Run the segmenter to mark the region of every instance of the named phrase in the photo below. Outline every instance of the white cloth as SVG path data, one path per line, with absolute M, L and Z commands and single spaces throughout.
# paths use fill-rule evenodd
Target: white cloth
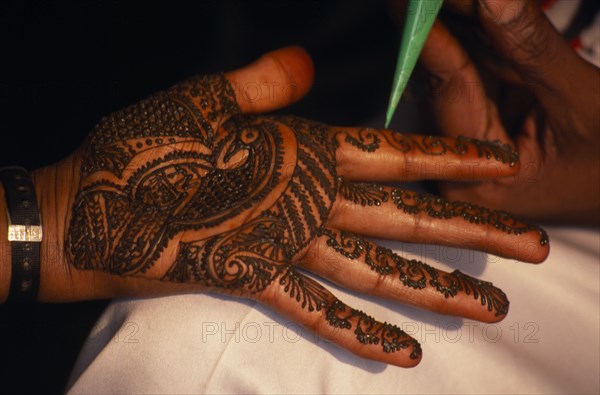
M 489 325 L 422 311 L 396 303 L 356 295 L 327 284 L 342 300 L 383 320 L 396 323 L 422 343 L 425 357 L 417 368 L 404 369 L 362 359 L 319 338 L 260 305 L 219 296 L 189 295 L 140 300 L 114 301 L 103 315 L 82 351 L 71 378 L 69 393 L 358 393 L 363 394 L 412 393 L 476 394 L 598 393 L 600 372 L 600 232 L 592 230 L 572 229 L 550 229 L 551 251 L 549 259 L 540 266 L 502 259 L 477 252 L 434 246 L 385 243 L 399 252 L 417 257 L 446 270 L 454 268 L 493 282 L 507 293 L 511 301 L 510 311 L 504 322 Z

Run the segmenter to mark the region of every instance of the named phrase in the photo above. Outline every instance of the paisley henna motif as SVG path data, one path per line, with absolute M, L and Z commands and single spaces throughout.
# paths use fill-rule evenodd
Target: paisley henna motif
M 275 283 L 303 308 L 311 312 L 323 311 L 330 326 L 353 330 L 359 343 L 380 345 L 385 353 L 411 348 L 411 359 L 419 358 L 420 346 L 397 327 L 378 323 L 364 313 L 346 307 L 315 281 L 298 273 L 293 265 L 317 238 L 326 236 L 328 246 L 348 259 L 361 259 L 380 275 L 397 275 L 402 285 L 418 290 L 431 287 L 448 298 L 464 291 L 498 314 L 505 314 L 508 304 L 502 293 L 491 285 L 458 273 L 443 276 L 436 269 L 417 261 L 404 259 L 390 251 L 351 234 L 335 232 L 324 227 L 337 195 L 356 204 L 375 206 L 388 202 L 411 214 L 422 211 L 440 218 L 460 216 L 470 221 L 484 221 L 508 232 L 517 233 L 527 231 L 516 227 L 505 214 L 491 214 L 473 206 L 456 206 L 398 191 L 390 194 L 382 188 L 368 184 L 349 184 L 337 176 L 335 154 L 340 144 L 349 144 L 367 152 L 377 151 L 383 142 L 404 153 L 415 150 L 427 155 L 464 154 L 467 143 L 476 145 L 480 156 L 512 164 L 518 159 L 508 146 L 460 138 L 452 145 L 438 138 L 384 134 L 374 129 L 363 129 L 355 136 L 312 121 L 290 116 L 255 117 L 242 114 L 237 104 L 232 87 L 222 74 L 188 80 L 101 120 L 90 136 L 82 162 L 82 177 L 70 217 L 66 240 L 68 262 L 78 269 L 95 269 L 122 276 L 136 276 L 174 282 L 202 284 L 209 287 L 256 295 Z M 167 246 L 177 253 L 166 266 L 162 260 Z
M 115 274 L 143 273 L 150 269 L 169 241 L 184 231 L 204 230 L 209 236 L 199 240 L 180 243 L 177 260 L 164 276 L 164 280 L 205 282 L 230 287 L 243 286 L 258 292 L 271 282 L 277 270 L 266 266 L 285 265 L 315 237 L 317 230 L 327 218 L 337 191 L 333 142 L 314 132 L 325 127 L 314 122 L 293 118 L 254 118 L 240 115 L 231 87 L 222 75 L 217 75 L 188 81 L 103 119 L 92 135 L 82 168 L 85 177 L 72 214 L 67 243 L 70 261 L 77 267 L 102 269 Z M 227 225 L 241 217 L 246 218 L 247 224 L 227 232 Z

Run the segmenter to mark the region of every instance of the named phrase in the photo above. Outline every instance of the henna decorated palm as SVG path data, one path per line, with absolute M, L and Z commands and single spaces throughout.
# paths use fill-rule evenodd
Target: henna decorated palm
M 509 306 L 504 293 L 490 283 L 480 281 L 459 272 L 445 273 L 417 261 L 403 258 L 355 234 L 371 236 L 469 246 L 524 260 L 539 261 L 547 255 L 547 238 L 541 229 L 518 221 L 504 212 L 494 212 L 464 203 L 450 203 L 434 197 L 358 181 L 402 181 L 422 178 L 426 167 L 430 178 L 473 179 L 493 175 L 511 175 L 519 161 L 509 146 L 463 138 L 449 139 L 404 135 L 384 130 L 332 127 L 296 117 L 248 115 L 285 104 L 276 101 L 253 103 L 236 96 L 231 84 L 264 77 L 274 67 L 276 80 L 291 62 L 307 62 L 304 54 L 296 49 L 286 49 L 237 72 L 191 79 L 101 120 L 82 152 L 81 179 L 70 217 L 66 240 L 67 261 L 78 269 L 98 269 L 117 276 L 196 285 L 201 289 L 218 290 L 259 300 L 363 356 L 406 366 L 416 365 L 422 355 L 419 344 L 395 326 L 378 322 L 361 312 L 348 307 L 318 283 L 300 272 L 301 267 L 350 288 L 440 311 L 493 322 L 503 318 Z M 521 248 L 534 245 L 533 251 Z

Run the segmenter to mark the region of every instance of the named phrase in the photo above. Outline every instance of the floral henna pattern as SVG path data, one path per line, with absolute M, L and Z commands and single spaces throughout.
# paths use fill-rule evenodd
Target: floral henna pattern
M 240 290 L 252 294 L 260 293 L 276 281 L 290 297 L 309 311 L 319 311 L 333 304 L 330 295 L 322 286 L 297 272 L 292 263 L 314 239 L 327 218 L 337 194 L 339 180 L 335 172 L 335 140 L 325 125 L 294 117 L 251 117 L 240 114 L 233 91 L 223 75 L 214 75 L 190 80 L 103 119 L 91 135 L 82 165 L 83 178 L 72 211 L 66 242 L 69 262 L 77 268 L 103 270 L 116 275 L 158 278 L 164 281 L 197 283 L 220 289 Z M 156 268 L 162 253 L 173 239 L 177 240 L 175 260 L 166 269 Z
M 231 87 L 224 77 L 220 75 L 191 80 L 103 119 L 92 135 L 82 168 L 85 176 L 73 212 L 67 243 L 70 261 L 77 267 L 106 270 L 111 273 L 126 275 L 144 273 L 152 267 L 169 241 L 182 233 L 203 230 L 207 237 L 179 243 L 177 260 L 164 275 L 163 280 L 194 281 L 227 288 L 242 287 L 256 293 L 272 282 L 278 271 L 275 266 L 284 266 L 314 239 L 317 230 L 327 218 L 337 191 L 333 142 L 312 131 L 326 128 L 314 122 L 291 118 L 257 118 L 240 115 Z M 245 218 L 246 223 L 229 230 L 240 217 Z
M 359 204 L 363 206 L 379 206 L 383 203 L 388 201 L 389 195 L 382 186 L 364 183 L 351 183 L 346 181 L 339 177 L 338 180 L 340 187 L 340 195 L 346 200 L 352 201 L 355 204 Z
M 500 230 L 509 234 L 514 234 L 518 235 L 532 231 L 538 232 L 540 237 L 539 241 L 540 245 L 545 245 L 549 243 L 548 235 L 542 228 L 519 219 L 504 211 L 491 210 L 483 207 L 460 201 L 449 202 L 442 198 L 427 194 L 420 194 L 409 191 L 394 189 L 391 193 L 391 198 L 396 207 L 409 214 L 417 214 L 422 212 L 433 218 L 441 218 L 446 219 L 459 217 L 471 223 L 491 225 Z
M 374 271 L 383 276 L 396 275 L 404 286 L 419 290 L 432 287 L 446 298 L 454 297 L 461 292 L 471 296 L 476 300 L 480 300 L 482 305 L 487 307 L 490 312 L 494 311 L 496 316 L 507 315 L 509 302 L 505 294 L 491 283 L 478 280 L 457 270 L 449 274 L 441 272 L 431 266 L 417 260 L 403 258 L 389 249 L 375 245 L 366 239 L 348 232 L 340 232 L 327 229 L 322 229 L 321 236 L 326 238 L 326 244 L 339 254 L 350 260 L 362 260 Z
M 326 312 L 326 318 L 330 325 L 334 327 L 348 330 L 354 327 L 354 333 L 358 341 L 363 344 L 380 344 L 384 352 L 388 353 L 411 348 L 410 359 L 418 359 L 422 354 L 422 350 L 420 344 L 409 336 L 397 326 L 386 323 L 379 323 L 362 311 L 349 308 L 339 301 L 335 301 Z
M 380 185 L 365 183 L 351 183 L 339 178 L 340 197 L 344 199 L 363 206 L 379 206 L 389 200 L 399 209 L 408 214 L 414 215 L 424 213 L 433 218 L 440 219 L 461 218 L 471 223 L 491 225 L 505 233 L 519 235 L 532 231 L 538 232 L 540 245 L 548 245 L 549 239 L 545 230 L 535 225 L 515 217 L 504 211 L 492 210 L 469 203 L 458 201 L 450 202 L 438 196 L 398 189 L 393 189 L 389 193 Z
M 346 132 L 342 132 L 344 135 L 344 141 L 366 152 L 374 152 L 379 149 L 383 141 L 400 152 L 405 153 L 412 151 L 419 151 L 424 154 L 429 155 L 443 155 L 448 153 L 452 153 L 458 155 L 463 155 L 467 153 L 469 145 L 474 145 L 480 158 L 492 159 L 493 158 L 512 167 L 518 162 L 519 158 L 518 152 L 513 149 L 510 145 L 497 141 L 483 141 L 463 136 L 459 136 L 452 144 L 441 138 L 433 136 L 421 136 L 407 135 L 399 133 L 385 133 L 376 129 L 364 128 L 359 131 L 357 138 Z
M 503 305 L 498 294 L 485 283 L 454 275 L 448 278 L 438 275 L 436 270 L 419 262 L 403 260 L 388 250 L 375 248 L 361 239 L 333 234 L 324 227 L 337 195 L 359 204 L 379 206 L 391 200 L 386 190 L 364 184 L 348 184 L 336 175 L 335 155 L 339 133 L 323 124 L 291 116 L 258 117 L 241 114 L 232 87 L 223 75 L 213 75 L 189 80 L 102 119 L 88 139 L 82 159 L 82 176 L 70 217 L 65 243 L 68 262 L 78 269 L 102 270 L 118 276 L 135 276 L 174 282 L 196 283 L 215 288 L 256 295 L 275 283 L 307 311 L 325 311 L 329 324 L 338 327 L 354 327 L 358 341 L 367 344 L 381 344 L 386 353 L 412 346 L 415 359 L 421 350 L 396 327 L 376 323 L 369 317 L 355 310 L 348 311 L 319 284 L 297 272 L 293 265 L 317 237 L 330 237 L 331 248 L 352 259 L 364 256 L 369 265 L 384 276 L 398 270 L 402 284 L 417 289 L 433 286 L 449 298 L 462 289 L 500 312 Z M 413 149 L 428 155 L 441 155 L 447 152 L 461 153 L 465 150 L 466 138 L 453 145 L 428 137 L 415 139 L 400 135 L 391 137 L 365 128 L 356 139 L 348 134 L 343 141 L 366 151 L 376 151 L 384 139 L 403 153 Z M 476 144 L 481 155 L 511 164 L 518 159 L 503 145 L 467 140 Z M 393 195 L 391 199 L 399 208 L 408 207 L 413 201 Z M 174 258 L 165 264 L 164 252 L 169 248 Z M 499 221 L 509 227 L 503 216 Z
M 454 270 L 451 275 L 453 277 L 458 281 L 459 287 L 461 289 L 468 295 L 472 294 L 475 300 L 480 300 L 482 306 L 487 306 L 488 311 L 496 311 L 496 316 L 506 314 L 508 311 L 508 302 L 503 291 L 496 287 L 490 282 L 483 281 L 472 277 L 463 273 L 458 270 Z

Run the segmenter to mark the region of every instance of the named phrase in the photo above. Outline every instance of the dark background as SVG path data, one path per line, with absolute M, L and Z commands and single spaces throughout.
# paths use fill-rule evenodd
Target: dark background
M 387 104 L 397 52 L 397 34 L 383 1 L 304 1 L 207 1 L 190 3 L 160 2 L 85 1 L 61 3 L 13 1 L 0 1 L 0 165 L 21 165 L 31 169 L 55 162 L 75 150 L 100 117 L 195 74 L 235 69 L 251 61 L 266 51 L 292 44 L 304 45 L 314 58 L 316 73 L 315 86 L 306 99 L 284 111 L 335 124 L 362 124 L 383 113 Z M 106 305 L 106 300 L 59 305 L 46 304 L 0 306 L 0 391 L 4 393 L 23 392 L 63 392 L 71 369 L 88 333 Z

